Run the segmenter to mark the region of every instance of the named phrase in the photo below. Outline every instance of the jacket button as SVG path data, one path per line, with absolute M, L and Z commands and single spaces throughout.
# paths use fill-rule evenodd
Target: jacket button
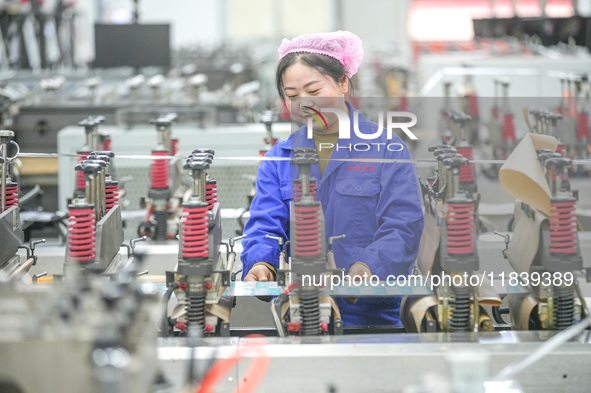
M 362 190 L 362 186 L 361 185 L 357 185 L 355 188 L 356 191 L 359 192 Z

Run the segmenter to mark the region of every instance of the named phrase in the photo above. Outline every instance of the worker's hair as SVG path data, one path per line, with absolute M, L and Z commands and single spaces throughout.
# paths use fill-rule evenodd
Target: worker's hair
M 353 85 L 346 72 L 342 63 L 336 59 L 329 56 L 302 52 L 298 52 L 288 54 L 281 59 L 277 67 L 276 76 L 276 85 L 279 95 L 284 102 L 285 100 L 283 77 L 286 70 L 292 65 L 300 62 L 316 70 L 322 74 L 329 77 L 339 84 L 346 78 L 349 84 L 349 92 L 353 92 Z

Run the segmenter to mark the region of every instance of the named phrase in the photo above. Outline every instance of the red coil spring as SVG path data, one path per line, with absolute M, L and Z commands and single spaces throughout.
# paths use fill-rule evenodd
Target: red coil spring
M 506 114 L 504 115 L 503 124 L 503 140 L 504 142 L 515 141 L 515 136 L 514 115 L 512 114 Z
M 578 113 L 577 122 L 577 139 L 580 140 L 586 139 L 587 141 L 591 139 L 590 135 L 589 120 L 589 113 L 585 112 L 580 112 L 582 113 Z
M 479 97 L 474 94 L 468 94 L 466 95 L 467 101 L 467 109 L 468 113 L 467 114 L 471 116 L 473 118 L 479 118 L 478 98 Z
M 117 181 L 110 181 L 112 182 L 107 182 L 105 191 L 106 199 L 106 207 L 107 211 L 108 211 L 115 206 L 119 204 L 119 186 Z
M 109 136 L 108 138 L 104 139 L 103 144 L 103 148 L 100 150 L 107 151 L 112 151 L 111 146 L 112 146 L 112 142 Z
M 297 205 L 294 207 L 295 211 L 295 239 L 296 239 L 294 252 L 296 256 L 303 257 L 307 257 L 320 256 L 321 254 L 321 213 L 321 204 L 310 206 L 305 206 Z
M 84 171 L 76 171 L 76 188 L 79 190 L 84 190 L 85 186 Z M 79 155 L 78 159 L 78 163 L 83 162 L 81 161 L 87 160 L 86 159 L 90 153 L 91 152 L 77 152 L 78 156 Z
M 209 254 L 208 245 L 208 206 L 204 203 L 196 204 L 183 204 L 183 211 L 182 234 L 182 252 L 183 258 L 208 258 Z
M 562 144 L 559 144 L 557 147 L 556 152 L 560 154 L 561 154 L 562 157 L 566 157 L 566 145 Z
M 177 155 L 177 154 L 179 150 L 179 140 L 177 139 L 172 139 L 171 142 L 171 148 L 172 152 L 171 152 L 173 156 Z
M 577 229 L 575 209 L 575 201 L 563 202 L 558 202 L 552 201 L 550 209 L 550 253 L 571 254 L 575 254 L 577 251 Z
M 212 210 L 215 203 L 217 203 L 217 182 L 214 180 L 208 180 L 206 186 L 206 199 L 208 206 L 208 210 Z
M 474 250 L 474 207 L 472 203 L 466 203 L 448 202 L 447 229 L 448 242 L 447 247 L 447 253 L 451 255 L 456 254 L 472 254 Z
M 152 160 L 151 173 L 151 188 L 156 189 L 165 189 L 169 187 L 169 171 L 168 160 L 162 159 Z M 164 156 L 168 155 L 168 151 L 154 150 L 152 152 L 152 156 Z
M 302 180 L 298 179 L 294 181 L 293 186 L 293 198 L 295 202 L 299 202 L 301 200 L 302 194 L 302 190 L 301 181 Z M 309 185 L 310 195 L 315 199 L 316 195 L 316 191 L 317 187 L 315 179 L 310 179 Z
M 6 185 L 6 189 L 5 200 L 6 210 L 12 207 L 13 206 L 18 206 L 18 187 L 17 183 L 11 182 L 7 182 Z M 0 190 L 1 192 L 1 187 Z
M 79 207 L 70 205 L 69 210 L 69 244 L 68 255 L 73 260 L 84 262 L 94 261 L 95 257 L 95 227 L 96 227 L 94 206 L 91 205 Z
M 493 119 L 498 119 L 499 115 L 499 108 L 495 106 L 491 110 L 491 115 Z
M 407 111 L 409 106 L 409 101 L 407 96 L 405 95 L 401 95 L 400 98 L 399 106 L 398 110 L 401 111 Z
M 468 165 L 464 165 L 460 167 L 460 171 L 459 178 L 460 183 L 473 182 L 474 180 L 474 164 L 471 162 L 469 162 Z M 473 160 L 473 148 L 470 146 L 466 147 L 459 147 L 456 149 L 458 153 L 462 155 L 469 160 Z

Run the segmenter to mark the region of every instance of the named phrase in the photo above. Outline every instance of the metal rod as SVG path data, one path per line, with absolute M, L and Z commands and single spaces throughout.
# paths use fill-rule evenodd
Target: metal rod
M 231 275 L 233 272 L 233 268 L 236 257 L 236 254 L 233 252 L 228 255 L 227 269 L 230 273 Z
M 460 168 L 453 168 L 450 172 L 452 173 L 453 187 L 452 195 L 456 196 L 459 194 L 460 188 L 459 173 L 460 175 Z
M 20 265 L 15 269 L 8 273 L 8 279 L 11 280 L 14 278 L 18 277 L 19 274 L 28 272 L 30 268 L 34 265 L 36 259 L 32 258 L 28 258 L 24 263 Z
M 88 203 L 92 203 L 92 191 L 91 193 L 92 186 L 91 179 L 91 175 L 85 173 L 85 198 Z
M 591 317 L 587 317 L 580 322 L 557 334 L 547 341 L 533 352 L 523 359 L 515 363 L 509 365 L 499 372 L 494 379 L 496 381 L 504 381 L 508 380 L 529 367 L 560 346 L 564 343 L 581 333 L 589 326 L 591 325 Z
M 106 195 L 105 191 L 106 187 L 105 180 L 105 168 L 102 168 L 99 173 L 99 186 L 97 192 L 98 190 L 99 196 L 98 194 L 100 205 L 101 215 L 101 219 L 106 213 Z
M 302 188 L 301 193 L 302 191 L 302 198 L 310 194 L 310 166 L 306 165 L 302 165 L 300 168 L 301 188 Z

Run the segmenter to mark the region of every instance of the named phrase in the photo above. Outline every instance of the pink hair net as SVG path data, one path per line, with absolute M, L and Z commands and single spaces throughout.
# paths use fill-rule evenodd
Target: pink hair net
M 348 76 L 351 77 L 357 72 L 363 58 L 364 52 L 362 46 L 362 42 L 359 37 L 352 33 L 347 31 L 335 31 L 337 32 L 308 34 L 298 36 L 291 40 L 285 39 L 284 38 L 278 50 L 280 60 L 288 54 L 299 52 L 326 55 L 336 59 L 343 64 Z

